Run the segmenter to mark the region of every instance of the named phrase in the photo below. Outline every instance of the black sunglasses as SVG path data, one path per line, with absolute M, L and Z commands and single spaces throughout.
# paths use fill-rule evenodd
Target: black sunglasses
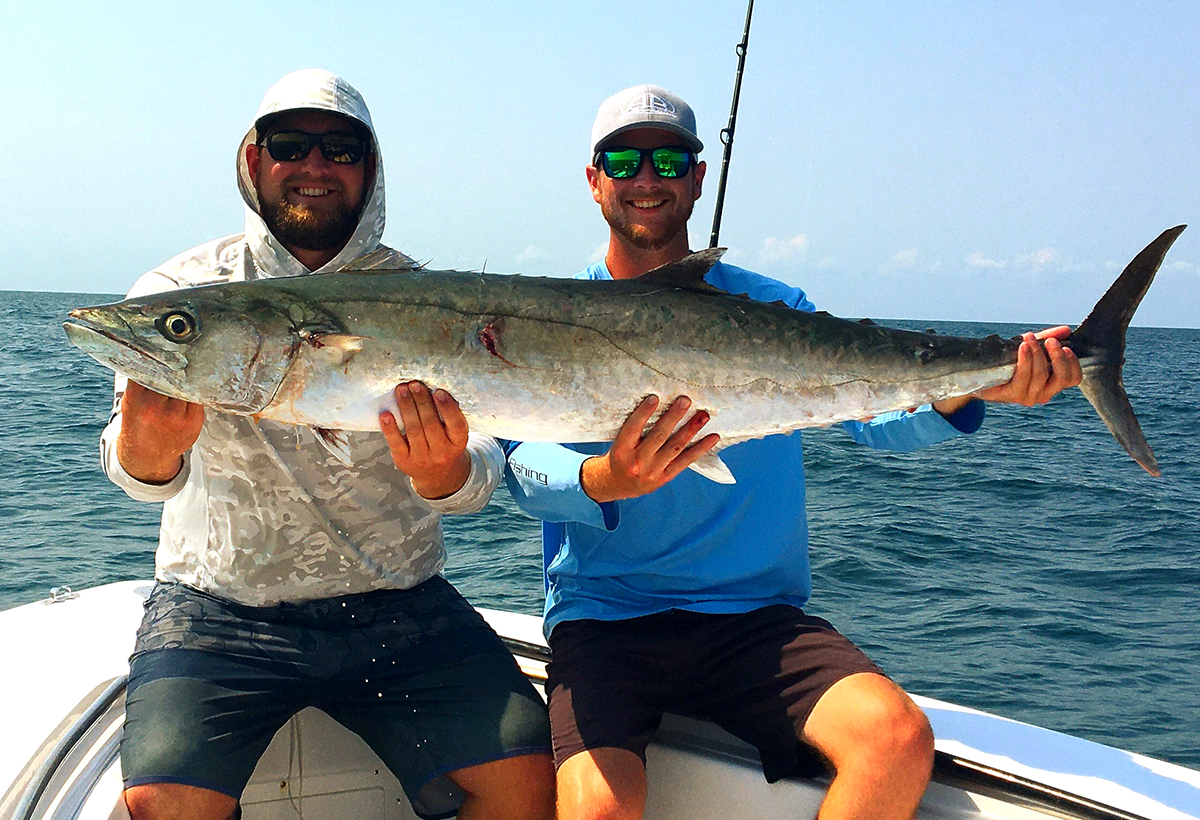
M 627 147 L 614 147 L 597 152 L 594 164 L 602 169 L 607 176 L 614 179 L 630 179 L 637 176 L 641 169 L 644 161 L 648 158 L 654 173 L 663 178 L 674 179 L 684 176 L 689 170 L 694 159 L 694 154 L 685 147 L 677 146 L 666 146 L 650 149 L 643 149 Z
M 273 159 L 280 162 L 297 162 L 307 157 L 313 147 L 317 146 L 325 159 L 331 163 L 353 165 L 361 161 L 367 152 L 367 141 L 357 135 L 345 133 L 314 134 L 297 130 L 275 132 L 266 137 L 264 143 L 268 152 Z

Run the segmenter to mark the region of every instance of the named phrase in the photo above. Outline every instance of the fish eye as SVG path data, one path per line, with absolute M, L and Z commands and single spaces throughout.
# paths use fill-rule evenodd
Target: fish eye
M 179 310 L 175 310 L 161 316 L 156 323 L 158 331 L 169 341 L 181 344 L 193 341 L 199 334 L 197 319 L 189 313 Z

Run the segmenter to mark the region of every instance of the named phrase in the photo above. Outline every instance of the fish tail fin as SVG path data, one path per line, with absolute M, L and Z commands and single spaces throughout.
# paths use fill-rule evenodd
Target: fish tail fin
M 1158 463 L 1142 432 L 1123 385 L 1122 375 L 1127 327 L 1170 247 L 1186 226 L 1180 225 L 1165 231 L 1134 258 L 1095 306 L 1085 321 L 1063 342 L 1077 354 L 1093 360 L 1084 370 L 1080 389 L 1117 440 L 1139 465 L 1153 476 L 1161 475 Z

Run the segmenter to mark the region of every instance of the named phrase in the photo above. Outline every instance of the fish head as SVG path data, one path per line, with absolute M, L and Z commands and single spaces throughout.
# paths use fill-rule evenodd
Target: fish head
M 115 304 L 71 310 L 63 327 L 72 343 L 104 365 L 158 393 L 235 413 L 254 414 L 266 408 L 274 398 L 294 356 L 298 341 L 288 308 L 220 285 L 182 290 L 127 300 Z

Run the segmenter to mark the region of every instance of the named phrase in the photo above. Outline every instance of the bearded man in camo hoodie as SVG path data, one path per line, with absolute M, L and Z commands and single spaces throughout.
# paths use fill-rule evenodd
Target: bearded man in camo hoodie
M 131 660 L 122 761 L 126 804 L 133 818 L 226 818 L 240 815 L 239 798 L 264 748 L 294 713 L 315 705 L 363 737 L 395 774 L 421 817 L 549 817 L 553 808 L 553 775 L 544 705 L 495 634 L 440 574 L 445 558 L 440 515 L 477 512 L 486 504 L 503 474 L 504 456 L 492 438 L 470 432 L 453 396 L 411 382 L 395 388 L 400 420 L 384 412 L 379 433 L 347 433 L 350 467 L 332 455 L 311 431 L 222 412 L 166 397 L 118 376 L 113 414 L 100 443 L 107 476 L 136 500 L 164 503 L 155 580 Z M 237 153 L 237 175 L 245 207 L 245 231 L 192 248 L 141 277 L 129 296 L 200 285 L 269 277 L 319 275 L 379 249 L 385 220 L 383 171 L 371 118 L 361 95 L 341 78 L 318 69 L 291 73 L 269 89 Z M 393 250 L 395 267 L 414 263 Z

